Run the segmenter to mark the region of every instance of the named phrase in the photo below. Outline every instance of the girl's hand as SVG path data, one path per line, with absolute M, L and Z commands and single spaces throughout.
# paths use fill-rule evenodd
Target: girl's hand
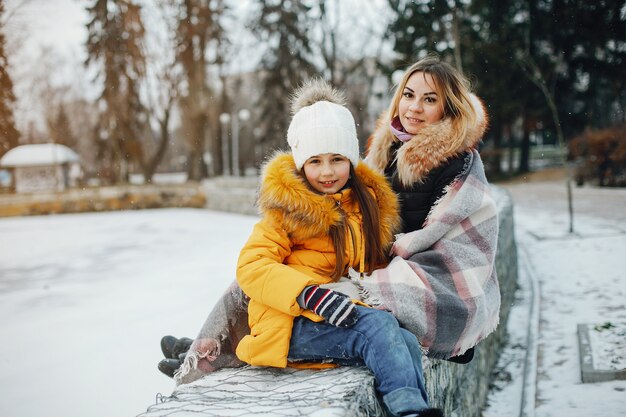
M 348 296 L 329 289 L 320 288 L 319 286 L 308 286 L 303 291 L 301 295 L 303 302 L 302 307 L 312 311 L 322 317 L 330 324 L 337 327 L 352 327 L 358 320 L 358 311 Z

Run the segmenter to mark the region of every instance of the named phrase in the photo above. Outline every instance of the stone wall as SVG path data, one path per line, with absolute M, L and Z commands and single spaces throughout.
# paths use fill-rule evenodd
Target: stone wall
M 255 176 L 250 176 L 246 177 L 218 177 L 204 180 L 202 184 L 207 200 L 206 207 L 211 210 L 231 212 L 254 215 L 258 214 L 255 205 L 257 191 L 260 179 Z
M 174 207 L 186 207 L 203 208 L 206 204 L 206 198 L 202 186 L 192 183 L 187 184 L 165 185 L 131 185 L 107 187 L 72 189 L 61 192 L 43 192 L 28 194 L 6 194 L 0 195 L 0 217 L 67 213 L 155 208 Z

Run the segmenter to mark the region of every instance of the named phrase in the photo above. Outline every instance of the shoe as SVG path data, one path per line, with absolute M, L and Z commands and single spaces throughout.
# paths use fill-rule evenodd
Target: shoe
M 181 362 L 176 359 L 162 359 L 158 364 L 158 369 L 164 374 L 173 379 L 174 374 L 179 368 L 181 366 Z
M 185 354 L 187 353 L 191 346 L 194 340 L 186 337 L 182 337 L 176 342 L 172 350 L 172 358 L 176 359 L 180 357 L 180 355 Z
M 161 339 L 160 344 L 162 352 L 165 358 L 173 359 L 177 359 L 182 354 L 187 352 L 193 342 L 193 340 L 189 338 L 185 337 L 179 339 L 175 337 L 170 335 L 166 335 Z
M 446 359 L 449 361 L 460 364 L 466 364 L 472 361 L 472 360 L 474 356 L 474 349 L 473 347 L 468 350 L 462 355 L 457 356 Z
M 429 408 L 421 411 L 417 414 L 417 417 L 444 417 L 444 415 L 441 409 L 435 408 Z
M 162 352 L 165 358 L 169 358 L 171 359 L 175 358 L 172 355 L 172 351 L 175 345 L 178 340 L 175 336 L 167 335 L 161 338 L 160 344 Z

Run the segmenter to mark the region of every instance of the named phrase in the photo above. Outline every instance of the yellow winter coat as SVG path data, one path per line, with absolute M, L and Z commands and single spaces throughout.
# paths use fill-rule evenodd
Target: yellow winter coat
M 262 219 L 256 224 L 250 237 L 240 253 L 237 269 L 237 279 L 241 288 L 251 298 L 248 309 L 251 334 L 244 337 L 237 346 L 236 353 L 240 360 L 253 365 L 280 367 L 286 367 L 293 320 L 297 316 L 302 315 L 319 322 L 322 318 L 299 306 L 295 299 L 307 285 L 330 283 L 335 264 L 334 247 L 328 233 L 330 226 L 342 221 L 338 205 L 345 211 L 348 228 L 345 271 L 350 267 L 358 271 L 364 271 L 363 259 L 365 242 L 361 226 L 361 216 L 358 205 L 351 199 L 351 189 L 346 189 L 332 196 L 323 195 L 310 190 L 304 178 L 297 172 L 291 153 L 278 153 L 264 167 L 258 204 Z M 384 177 L 360 162 L 355 171 L 374 195 L 380 208 L 380 233 L 383 245 L 388 246 L 399 223 L 397 199 Z

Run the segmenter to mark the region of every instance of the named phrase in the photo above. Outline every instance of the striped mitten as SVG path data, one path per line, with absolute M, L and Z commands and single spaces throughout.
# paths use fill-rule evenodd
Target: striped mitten
M 317 286 L 308 286 L 302 292 L 298 298 L 298 302 L 301 307 L 312 311 L 322 317 L 330 324 L 334 326 L 347 328 L 352 326 L 358 321 L 358 312 L 351 300 L 348 296 L 329 289 L 324 289 Z

